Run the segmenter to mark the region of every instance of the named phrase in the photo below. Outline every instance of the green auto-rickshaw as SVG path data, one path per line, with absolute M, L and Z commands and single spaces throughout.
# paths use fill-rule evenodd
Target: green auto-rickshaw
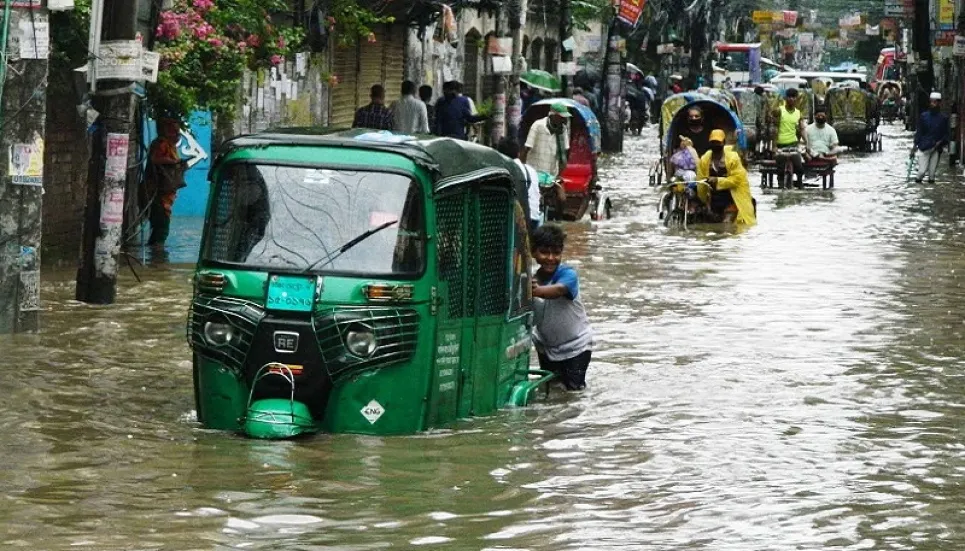
M 254 437 L 278 438 L 319 431 L 376 434 L 407 434 L 445 425 L 459 418 L 488 414 L 508 404 L 523 405 L 548 373 L 529 370 L 532 320 L 527 223 L 523 177 L 516 164 L 490 148 L 444 138 L 426 139 L 360 130 L 325 134 L 293 129 L 242 137 L 229 141 L 211 171 L 212 193 L 204 228 L 188 331 L 192 348 L 197 416 L 204 427 L 240 431 Z

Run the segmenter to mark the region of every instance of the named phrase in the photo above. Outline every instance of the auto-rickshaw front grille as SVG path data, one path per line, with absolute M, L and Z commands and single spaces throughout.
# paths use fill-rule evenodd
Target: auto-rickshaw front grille
M 353 307 L 327 309 L 316 313 L 313 322 L 319 348 L 327 370 L 333 379 L 363 370 L 385 367 L 410 360 L 415 352 L 419 330 L 419 314 L 412 309 Z M 356 325 L 367 327 L 375 334 L 377 346 L 373 354 L 364 358 L 355 356 L 348 351 L 345 342 L 346 335 L 350 328 Z
M 240 376 L 243 372 L 245 361 L 260 323 L 264 319 L 266 314 L 263 308 L 256 304 L 242 299 L 199 293 L 194 298 L 189 315 L 188 332 L 188 340 L 192 349 L 217 361 Z M 216 347 L 208 343 L 204 334 L 204 327 L 207 322 L 228 323 L 237 337 L 228 344 Z

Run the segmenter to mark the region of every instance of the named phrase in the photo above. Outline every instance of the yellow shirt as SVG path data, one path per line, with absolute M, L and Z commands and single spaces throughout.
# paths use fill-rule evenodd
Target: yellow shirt
M 797 132 L 802 115 L 800 109 L 795 108 L 793 112 L 788 112 L 783 104 L 780 107 L 780 117 L 777 141 L 777 145 L 782 145 L 797 144 L 799 140 Z

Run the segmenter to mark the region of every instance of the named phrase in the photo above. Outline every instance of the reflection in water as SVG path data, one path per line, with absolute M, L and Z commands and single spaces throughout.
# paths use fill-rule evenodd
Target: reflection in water
M 957 507 L 963 496 L 961 341 L 965 338 L 962 247 L 965 201 L 957 180 L 922 186 L 907 182 L 903 154 L 845 156 L 833 192 L 758 191 L 759 225 L 738 235 L 707 228 L 670 232 L 661 227 L 645 171 L 656 155 L 653 134 L 627 142 L 627 154 L 601 169 L 615 199 L 613 221 L 569 225 L 568 254 L 581 271 L 587 304 L 598 339 L 587 392 L 580 396 L 552 396 L 533 407 L 462 423 L 451 430 L 404 438 L 321 436 L 297 442 L 265 443 L 199 429 L 192 420 L 191 362 L 183 336 L 198 225 L 172 237 L 171 262 L 140 269 L 141 285 L 125 272 L 117 305 L 103 309 L 73 304 L 72 273 L 51 274 L 45 284 L 45 328 L 43 334 L 0 338 L 7 368 L 0 375 L 0 439 L 6 501 L 0 512 L 2 548 L 65 549 L 379 549 L 411 546 L 444 549 L 714 549 L 955 549 L 965 543 L 965 528 Z M 909 146 L 908 138 L 890 126 L 885 148 L 897 152 Z

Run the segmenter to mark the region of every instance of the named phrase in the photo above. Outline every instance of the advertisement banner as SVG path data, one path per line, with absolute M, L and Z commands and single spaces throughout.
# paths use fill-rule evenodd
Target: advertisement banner
M 954 0 L 939 0 L 938 7 L 938 17 L 939 29 L 944 30 L 953 30 L 955 27 L 955 9 Z
M 884 11 L 884 15 L 887 17 L 900 17 L 904 15 L 905 11 L 904 0 L 885 0 Z
M 621 0 L 618 13 L 618 19 L 633 27 L 637 24 L 644 8 L 646 4 L 646 0 Z
M 772 20 L 772 16 L 770 11 L 762 11 L 758 10 L 752 12 L 752 20 L 755 24 L 770 23 Z

